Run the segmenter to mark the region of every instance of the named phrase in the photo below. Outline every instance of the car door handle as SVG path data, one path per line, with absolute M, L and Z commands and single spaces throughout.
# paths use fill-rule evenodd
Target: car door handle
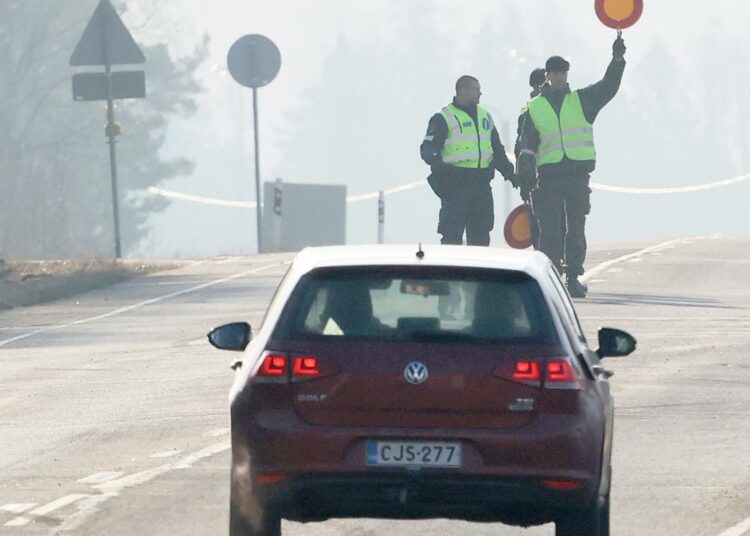
M 603 377 L 607 379 L 611 378 L 614 374 L 614 372 L 605 368 L 601 365 L 595 365 L 592 367 L 594 372 L 598 375 Z

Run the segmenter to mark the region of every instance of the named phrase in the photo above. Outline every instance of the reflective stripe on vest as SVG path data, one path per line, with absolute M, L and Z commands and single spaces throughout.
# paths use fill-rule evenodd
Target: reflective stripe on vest
M 596 156 L 592 124 L 585 118 L 578 91 L 568 93 L 565 97 L 558 117 L 551 104 L 544 96 L 538 96 L 528 102 L 529 113 L 534 124 L 540 135 L 540 143 L 537 153 L 537 166 L 561 162 L 566 155 L 570 160 L 583 161 L 595 160 Z
M 477 117 L 479 128 L 475 124 L 473 118 L 468 114 L 451 103 L 440 111 L 448 127 L 448 134 L 441 152 L 443 162 L 451 166 L 465 168 L 490 168 L 494 157 L 491 140 L 491 135 L 494 125 L 492 118 L 488 112 L 481 107 L 477 106 Z

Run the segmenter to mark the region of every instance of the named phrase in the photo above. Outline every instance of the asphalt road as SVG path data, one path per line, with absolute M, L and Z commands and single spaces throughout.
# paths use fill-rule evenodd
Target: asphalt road
M 204 335 L 214 325 L 243 318 L 257 325 L 290 256 L 264 256 L 204 261 L 51 304 L 0 313 L 0 534 L 163 535 L 226 535 L 229 461 L 227 394 L 232 378 L 230 354 L 209 348 Z M 616 403 L 612 533 L 618 535 L 740 536 L 750 532 L 750 296 L 750 239 L 703 237 L 656 242 L 592 246 L 587 265 L 590 297 L 576 302 L 583 325 L 592 341 L 599 325 L 628 329 L 639 341 L 638 351 L 630 357 L 608 361 Z M 317 524 L 284 523 L 284 535 L 389 535 L 553 535 L 552 525 L 530 529 L 439 520 L 408 522 L 373 520 L 338 520 Z

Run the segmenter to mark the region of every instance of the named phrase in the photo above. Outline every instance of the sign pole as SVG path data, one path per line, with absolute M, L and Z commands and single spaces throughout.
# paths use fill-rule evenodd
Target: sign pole
M 145 75 L 142 71 L 124 72 L 112 72 L 112 65 L 119 65 L 146 62 L 145 57 L 120 18 L 109 0 L 100 0 L 81 37 L 69 61 L 70 66 L 104 66 L 104 73 L 78 73 L 73 76 L 73 96 L 76 101 L 107 100 L 107 123 L 105 130 L 109 146 L 115 246 L 115 257 L 119 260 L 122 255 L 120 232 L 119 199 L 117 180 L 116 147 L 116 138 L 120 133 L 119 125 L 115 124 L 113 100 L 117 98 L 145 98 Z
M 105 67 L 107 90 L 107 124 L 106 131 L 109 145 L 111 178 L 112 196 L 114 224 L 115 252 L 116 259 L 121 259 L 121 254 L 120 224 L 119 219 L 119 200 L 117 180 L 116 149 L 116 144 L 114 122 L 114 110 L 112 94 L 111 67 L 108 62 Z
M 384 244 L 384 234 L 385 212 L 385 195 L 383 190 L 378 191 L 378 244 Z
M 230 48 L 227 58 L 227 62 L 230 73 L 237 82 L 244 86 L 252 88 L 253 92 L 253 111 L 254 133 L 256 206 L 257 228 L 257 245 L 258 253 L 263 252 L 263 208 L 261 204 L 261 195 L 259 151 L 258 104 L 257 88 L 265 86 L 275 78 L 279 71 L 281 63 L 281 58 L 279 50 L 271 40 L 259 34 L 249 34 L 238 39 Z
M 257 88 L 252 87 L 253 99 L 254 136 L 255 170 L 255 182 L 256 204 L 257 239 L 257 245 L 258 253 L 262 253 L 262 218 L 260 182 L 259 147 L 258 109 L 257 96 Z
M 511 197 L 513 194 L 513 189 L 509 181 L 503 181 L 504 186 L 503 205 L 504 212 L 503 213 L 504 217 L 507 217 L 511 211 Z M 510 147 L 510 122 L 504 119 L 501 122 L 502 138 Z

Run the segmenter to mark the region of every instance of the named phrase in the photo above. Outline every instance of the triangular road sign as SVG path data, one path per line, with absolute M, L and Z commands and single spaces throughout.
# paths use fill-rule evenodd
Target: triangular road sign
M 111 4 L 108 0 L 100 0 L 100 1 L 70 59 L 70 66 L 87 66 L 144 63 L 145 57 Z

